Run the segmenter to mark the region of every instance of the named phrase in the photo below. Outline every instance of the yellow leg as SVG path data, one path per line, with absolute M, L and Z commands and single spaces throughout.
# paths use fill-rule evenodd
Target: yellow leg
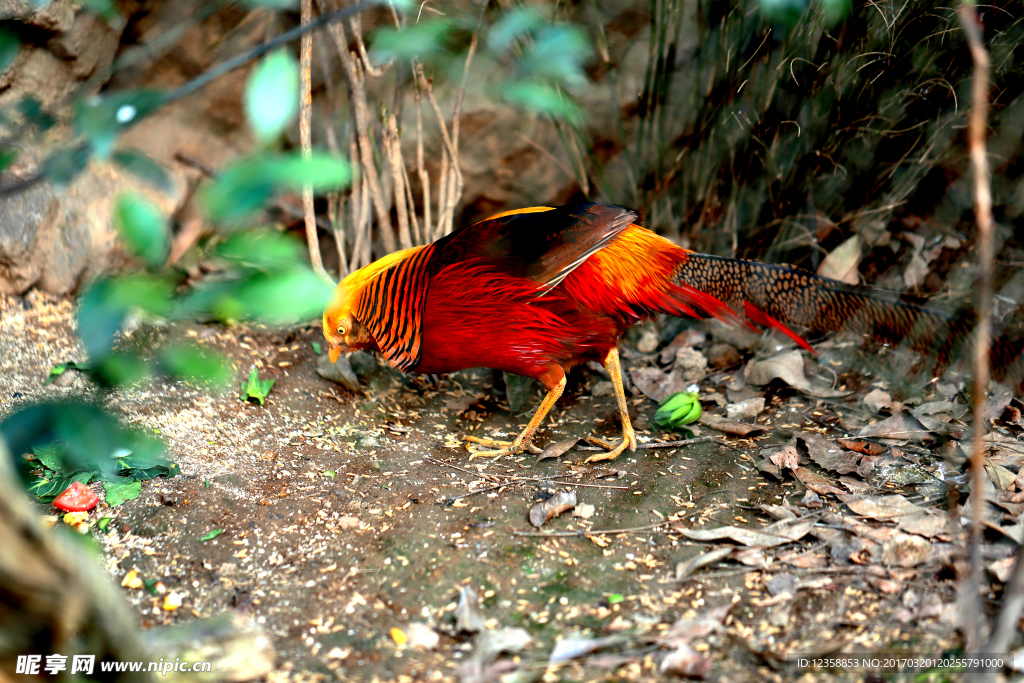
M 614 389 L 617 398 L 623 433 L 622 441 L 614 448 L 599 441 L 591 439 L 603 447 L 612 448 L 608 452 L 596 454 L 588 458 L 585 463 L 616 459 L 628 446 L 631 451 L 635 451 L 637 447 L 636 435 L 630 421 L 622 379 L 621 368 L 617 348 L 613 348 L 608 354 L 604 362 L 604 366 L 609 373 Z
M 476 437 L 465 437 L 466 441 L 487 445 L 503 446 L 497 450 L 483 451 L 471 451 L 470 459 L 487 456 L 496 458 L 506 455 L 514 455 L 519 454 L 531 447 L 531 441 L 533 436 L 540 424 L 560 397 L 566 385 L 566 376 L 562 374 L 560 380 L 550 389 L 536 412 L 526 427 L 516 438 L 513 442 L 502 442 Z

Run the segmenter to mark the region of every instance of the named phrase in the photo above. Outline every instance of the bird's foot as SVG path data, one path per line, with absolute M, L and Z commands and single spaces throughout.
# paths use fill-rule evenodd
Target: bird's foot
M 622 440 L 616 445 L 599 438 L 589 437 L 587 440 L 598 446 L 607 450 L 607 452 L 601 453 L 597 453 L 587 458 L 584 463 L 596 462 L 615 459 L 628 447 L 631 451 L 635 451 L 637 447 L 637 443 L 635 433 L 631 426 L 627 429 L 624 429 Z
M 527 450 L 536 454 L 542 451 L 530 443 L 524 444 L 517 439 L 513 441 L 505 441 L 473 436 L 466 436 L 462 438 L 466 443 L 466 448 L 470 455 L 470 460 L 479 457 L 491 457 L 496 459 L 503 456 L 520 454 Z M 476 444 L 490 447 L 494 450 L 473 450 L 469 444 Z

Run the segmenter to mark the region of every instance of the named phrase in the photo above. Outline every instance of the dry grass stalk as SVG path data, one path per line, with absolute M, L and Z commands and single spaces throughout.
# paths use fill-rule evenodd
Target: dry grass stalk
M 370 134 L 372 127 L 367 100 L 365 85 L 365 70 L 361 62 L 348 50 L 348 37 L 341 22 L 329 25 L 329 31 L 335 43 L 343 68 L 346 79 L 356 132 L 361 169 L 368 188 L 377 219 L 379 233 L 385 252 L 389 253 L 396 250 L 397 246 L 395 235 L 391 224 L 389 210 L 374 159 L 374 151 Z M 325 7 L 326 0 L 318 0 L 322 11 L 327 11 Z
M 401 249 L 407 249 L 413 246 L 409 223 L 408 210 L 406 203 L 406 189 L 405 184 L 404 161 L 402 157 L 401 145 L 395 113 L 389 113 L 386 117 L 386 126 L 384 130 L 384 142 L 386 155 L 390 166 L 392 185 L 398 222 L 399 242 Z
M 971 488 L 972 522 L 970 538 L 970 573 L 961 589 L 967 652 L 978 652 L 983 638 L 983 624 L 981 587 L 983 568 L 981 549 L 985 501 L 985 424 L 986 398 L 990 374 L 989 357 L 991 338 L 992 284 L 994 263 L 992 207 L 986 144 L 989 79 L 989 56 L 983 44 L 980 24 L 972 5 L 965 2 L 960 5 L 959 13 L 974 64 L 971 108 L 968 121 L 968 144 L 972 170 L 977 230 L 978 270 L 978 321 L 973 348 L 973 374 L 972 401 L 974 430 L 971 457 Z

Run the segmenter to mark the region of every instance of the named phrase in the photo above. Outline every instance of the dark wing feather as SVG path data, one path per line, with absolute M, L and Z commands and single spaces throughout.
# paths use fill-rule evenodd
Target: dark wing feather
M 432 268 L 439 269 L 454 263 L 484 260 L 500 272 L 516 277 L 523 277 L 541 285 L 544 293 L 554 288 L 590 256 L 607 245 L 639 218 L 635 211 L 619 206 L 594 203 L 554 208 L 548 211 L 506 215 L 467 226 L 435 243 L 438 249 Z

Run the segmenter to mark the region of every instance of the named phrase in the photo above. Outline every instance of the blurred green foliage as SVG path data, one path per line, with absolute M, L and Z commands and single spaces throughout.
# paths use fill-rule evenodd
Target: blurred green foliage
M 320 314 L 332 287 L 311 271 L 300 242 L 272 228 L 252 228 L 260 211 L 282 190 L 298 191 L 307 184 L 319 189 L 344 187 L 352 177 L 349 162 L 320 152 L 305 160 L 295 153 L 275 151 L 298 109 L 298 67 L 294 57 L 284 50 L 271 53 L 251 73 L 244 97 L 245 116 L 262 150 L 225 168 L 202 190 L 202 203 L 217 232 L 200 246 L 200 254 L 217 272 L 197 282 L 190 281 L 185 271 L 166 265 L 171 248 L 170 222 L 155 203 L 136 193 L 118 197 L 113 216 L 123 242 L 139 259 L 139 269 L 103 276 L 90 283 L 80 299 L 77 316 L 78 331 L 89 362 L 65 362 L 52 369 L 47 384 L 69 370 L 83 371 L 104 390 L 126 387 L 156 373 L 179 380 L 228 386 L 235 374 L 227 358 L 214 350 L 176 339 L 173 331 L 151 333 L 181 321 L 256 321 L 273 324 L 292 324 Z M 124 425 L 102 408 L 104 393 L 96 402 L 65 400 L 41 403 L 17 410 L 0 423 L 0 434 L 7 442 L 27 489 L 42 501 L 51 500 L 73 482 L 103 481 L 110 506 L 139 497 L 142 479 L 176 474 L 178 467 L 166 459 L 161 441 Z M 115 149 L 120 133 L 167 102 L 160 90 L 133 90 L 80 98 L 74 106 L 74 129 L 79 141 L 52 154 L 42 165 L 43 176 L 59 185 L 71 182 L 94 158 L 111 160 L 158 187 L 167 187 L 167 174 L 141 151 Z M 53 124 L 38 103 L 26 97 L 20 108 L 26 126 L 41 130 Z M 0 25 L 0 65 L 18 51 L 16 39 Z M 274 382 L 256 377 L 249 394 L 263 403 Z M 14 159 L 13 149 L 0 150 L 5 164 Z M 107 3 L 91 3 L 100 12 L 112 9 Z M 125 334 L 126 327 L 144 329 L 143 334 Z
M 552 21 L 543 17 L 540 8 L 532 7 L 512 7 L 500 13 L 492 25 L 483 29 L 482 52 L 478 58 L 487 63 L 480 71 L 495 73 L 490 88 L 492 95 L 528 110 L 548 115 L 557 120 L 581 121 L 583 114 L 575 97 L 590 84 L 585 68 L 593 53 L 587 33 L 576 25 Z M 456 59 L 469 42 L 459 38 L 477 31 L 477 22 L 466 18 L 449 17 L 420 20 L 399 28 L 385 26 L 375 31 L 372 38 L 372 56 L 379 63 L 394 59 L 416 60 L 442 72 L 449 72 L 457 82 L 462 74 L 456 71 Z
M 262 144 L 268 144 L 278 139 L 296 117 L 299 109 L 299 91 L 300 79 L 298 62 L 287 50 L 281 49 L 272 53 L 262 60 L 253 71 L 244 94 L 243 102 L 247 119 L 256 138 Z

